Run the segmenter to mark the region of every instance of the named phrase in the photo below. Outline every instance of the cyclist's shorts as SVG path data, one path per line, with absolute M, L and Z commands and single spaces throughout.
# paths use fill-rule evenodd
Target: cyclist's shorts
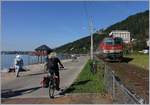
M 51 74 L 55 73 L 55 70 L 51 69 L 49 69 L 49 73 Z

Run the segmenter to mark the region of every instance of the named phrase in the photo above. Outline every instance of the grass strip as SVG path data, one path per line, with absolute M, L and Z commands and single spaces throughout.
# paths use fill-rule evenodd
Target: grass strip
M 149 67 L 149 55 L 147 54 L 134 54 L 126 56 L 134 59 L 128 63 L 130 63 L 143 68 L 146 69 L 150 68 Z
M 90 62 L 91 62 L 89 59 L 88 61 L 81 72 L 80 73 L 74 83 L 68 88 L 66 92 L 69 93 L 101 93 L 105 91 L 104 82 L 103 74 L 101 70 L 100 71 L 98 67 L 97 66 L 97 70 L 96 74 L 92 74 L 92 72 L 90 70 L 91 66 L 90 68 Z

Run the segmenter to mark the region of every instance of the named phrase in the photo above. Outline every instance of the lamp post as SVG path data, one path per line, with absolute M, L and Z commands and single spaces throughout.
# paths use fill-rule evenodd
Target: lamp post
M 90 16 L 89 25 L 90 32 L 91 40 L 91 48 L 90 49 L 91 51 L 90 56 L 92 61 L 93 59 L 93 31 L 92 18 Z

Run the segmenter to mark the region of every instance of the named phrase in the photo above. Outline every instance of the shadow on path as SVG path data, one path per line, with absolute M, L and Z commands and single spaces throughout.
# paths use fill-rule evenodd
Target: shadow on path
M 13 91 L 12 89 L 4 90 L 1 91 L 1 98 L 8 98 L 18 96 L 29 93 L 33 93 L 32 92 L 37 90 L 41 88 L 42 87 L 35 87 L 31 88 L 25 89 Z
M 48 74 L 46 73 L 42 72 L 44 73 L 36 73 L 25 75 L 26 76 L 34 76 L 44 74 Z
M 22 70 L 21 68 L 19 72 L 25 72 L 30 71 L 30 69 L 24 68 L 22 68 Z M 8 72 L 10 73 L 11 72 L 15 72 L 15 68 L 9 68 Z
M 83 85 L 91 81 L 92 80 L 83 80 L 85 81 L 81 81 L 73 83 L 70 87 L 64 90 L 59 94 L 61 95 L 65 95 L 65 93 L 70 93 L 76 89 L 75 87 L 78 85 Z

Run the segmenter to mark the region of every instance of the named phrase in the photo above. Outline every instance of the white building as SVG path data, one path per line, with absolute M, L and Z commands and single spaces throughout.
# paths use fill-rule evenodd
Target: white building
M 113 30 L 110 34 L 109 32 L 109 36 L 117 37 L 121 37 L 123 39 L 124 43 L 130 43 L 130 32 L 125 30 Z

